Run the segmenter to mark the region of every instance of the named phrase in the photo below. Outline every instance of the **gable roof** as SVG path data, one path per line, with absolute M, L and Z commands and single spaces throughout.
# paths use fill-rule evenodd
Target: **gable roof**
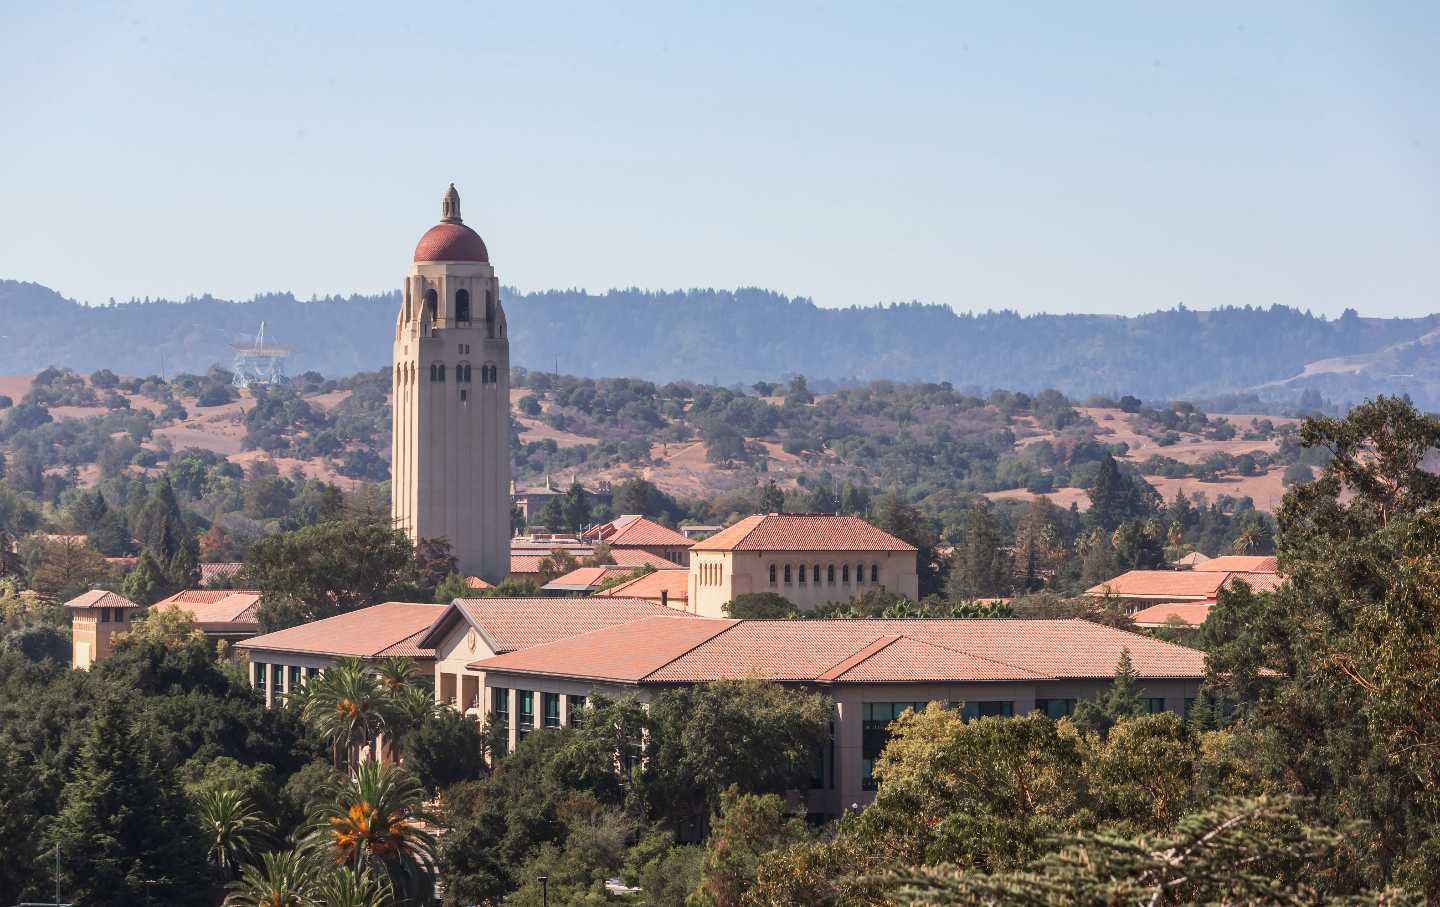
M 659 601 L 663 590 L 669 602 L 688 602 L 689 572 L 684 570 L 657 570 L 593 593 L 597 597 L 632 597 Z
M 139 608 L 136 603 L 114 592 L 101 589 L 94 589 L 81 594 L 65 603 L 66 608 L 82 609 L 89 608 Z
M 656 616 L 691 617 L 684 613 L 639 598 L 494 598 L 456 599 L 442 612 L 418 645 L 433 649 L 458 621 L 466 621 L 479 632 L 493 653 L 506 653 L 569 638 L 618 624 Z
M 917 551 L 915 547 L 857 517 L 819 514 L 770 513 L 751 516 L 693 545 L 691 551 L 767 550 L 772 551 Z
M 1203 572 L 1237 572 L 1274 573 L 1278 571 L 1277 558 L 1273 556 L 1225 555 L 1193 563 L 1192 570 Z
M 612 546 L 664 546 L 689 547 L 694 543 L 690 538 L 640 514 L 626 514 L 606 523 L 595 526 L 583 533 L 583 538 L 604 542 Z
M 171 606 L 190 613 L 192 621 L 203 630 L 216 631 L 244 631 L 258 628 L 257 610 L 262 593 L 251 590 L 201 590 L 193 589 L 181 591 L 156 603 L 154 607 L 159 608 Z
M 678 570 L 683 571 L 687 569 L 661 556 L 642 549 L 633 549 L 617 548 L 611 550 L 610 554 L 616 565 L 632 568 L 642 566 L 652 566 L 659 570 Z
M 1202 569 L 1198 566 L 1190 570 L 1132 570 L 1085 590 L 1087 595 L 1111 595 L 1128 598 L 1176 601 L 1214 599 L 1221 589 L 1230 587 L 1238 580 L 1243 580 L 1255 591 L 1272 591 L 1284 581 L 1277 573 L 1254 573 L 1234 571 L 1218 572 Z
M 421 648 L 415 643 L 430 627 L 446 606 L 436 604 L 388 602 L 251 638 L 237 644 L 238 648 L 369 658 L 391 655 L 409 655 L 413 657 L 432 657 L 434 650 Z
M 681 629 L 654 618 L 609 627 L 584 635 L 478 661 L 471 666 L 479 670 L 587 678 L 630 683 L 684 683 L 755 677 L 782 682 L 841 683 L 983 682 L 1112 677 L 1122 652 L 1128 650 L 1137 674 L 1144 679 L 1192 679 L 1204 676 L 1203 652 L 1081 620 L 731 620 L 693 618 Z

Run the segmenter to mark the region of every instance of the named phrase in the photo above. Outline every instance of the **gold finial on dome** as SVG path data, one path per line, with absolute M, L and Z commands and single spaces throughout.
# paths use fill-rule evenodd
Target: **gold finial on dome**
M 442 212 L 441 223 L 462 224 L 460 210 L 460 200 L 458 192 L 452 181 L 442 200 Z

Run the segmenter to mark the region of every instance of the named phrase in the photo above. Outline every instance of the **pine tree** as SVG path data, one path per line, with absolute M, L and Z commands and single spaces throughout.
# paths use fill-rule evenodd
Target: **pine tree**
M 134 568 L 126 575 L 122 587 L 122 595 L 137 604 L 148 606 L 165 597 L 167 584 L 164 574 L 150 553 L 147 549 L 140 556 Z
M 1001 548 L 1002 539 L 996 522 L 988 507 L 977 503 L 969 514 L 963 539 L 957 549 L 946 584 L 946 596 L 952 603 L 980 598 L 1004 595 L 1010 590 L 1011 580 L 1010 559 Z
M 770 480 L 763 488 L 760 495 L 759 503 L 760 513 L 778 513 L 784 511 L 784 494 L 774 480 Z
M 1076 726 L 1083 730 L 1106 735 L 1114 725 L 1123 720 L 1145 714 L 1146 709 L 1137 689 L 1138 673 L 1134 668 L 1128 648 L 1124 648 L 1118 661 L 1112 685 L 1099 698 L 1082 700 L 1076 707 L 1072 717 Z
M 119 699 L 108 695 L 96 704 L 75 769 L 61 796 L 61 809 L 49 841 L 60 848 L 63 868 L 62 883 L 66 897 L 82 903 L 202 905 L 206 900 L 207 869 L 187 802 L 171 778 L 159 769 Z

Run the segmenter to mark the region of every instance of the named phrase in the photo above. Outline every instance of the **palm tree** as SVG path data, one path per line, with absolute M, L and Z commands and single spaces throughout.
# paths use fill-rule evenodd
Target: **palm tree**
M 332 866 L 353 868 L 357 872 L 368 867 L 386 872 L 392 882 L 406 897 L 417 897 L 429 889 L 435 858 L 435 837 L 424 825 L 437 826 L 436 819 L 423 811 L 424 791 L 414 776 L 399 766 L 365 762 L 351 775 L 326 786 L 320 808 L 315 811 L 305 838 L 307 849 Z
M 378 661 L 376 665 L 376 672 L 382 684 L 393 691 L 412 684 L 418 675 L 418 666 L 414 658 L 407 656 L 386 656 Z
M 1248 523 L 1239 532 L 1233 544 L 1234 551 L 1239 554 L 1247 554 L 1258 549 L 1264 540 L 1264 533 L 1261 527 L 1254 523 Z
M 357 871 L 347 865 L 325 875 L 317 881 L 313 895 L 314 902 L 325 907 L 390 907 L 394 902 L 394 890 L 389 878 L 383 873 L 374 873 L 368 868 Z
M 438 707 L 430 690 L 419 686 L 405 686 L 391 692 L 389 698 L 390 713 L 386 731 L 388 746 L 393 757 L 398 760 L 405 736 L 419 727 L 436 712 Z
M 247 866 L 241 878 L 228 886 L 228 893 L 224 903 L 225 907 L 311 907 L 313 902 L 309 896 L 312 889 L 315 869 L 299 850 L 265 853 L 259 864 Z
M 339 767 L 343 750 L 345 766 L 353 766 L 355 753 L 368 745 L 374 758 L 374 742 L 387 725 L 390 709 L 386 688 L 358 658 L 343 659 L 311 681 L 307 689 L 302 715 L 331 744 L 335 765 Z
M 220 871 L 222 878 L 229 879 L 242 864 L 251 858 L 259 841 L 268 835 L 272 829 L 271 823 L 263 817 L 244 793 L 236 790 L 216 790 L 203 795 L 198 804 L 198 818 L 208 846 L 207 859 Z

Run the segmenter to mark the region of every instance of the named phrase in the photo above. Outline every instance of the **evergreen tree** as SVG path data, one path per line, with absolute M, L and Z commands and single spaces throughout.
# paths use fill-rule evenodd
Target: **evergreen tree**
M 207 872 L 199 831 L 191 821 L 189 805 L 169 774 L 160 770 L 118 698 L 108 695 L 96 704 L 75 769 L 61 796 L 61 810 L 51 835 L 51 844 L 59 846 L 62 858 L 62 889 L 66 896 L 80 903 L 205 905 Z
M 1108 451 L 1101 461 L 1095 477 L 1087 491 L 1092 503 L 1088 515 L 1093 525 L 1112 532 L 1128 519 L 1153 517 L 1157 509 L 1158 495 L 1143 479 L 1129 476 L 1122 472 L 1116 459 Z
M 1004 596 L 1011 588 L 1011 559 L 1003 550 L 1000 530 L 988 506 L 977 502 L 969 513 L 963 538 L 956 549 L 945 586 L 947 598 L 953 603 L 985 597 Z
M 1136 687 L 1138 676 L 1127 648 L 1122 650 L 1111 686 L 1097 699 L 1084 699 L 1078 703 L 1073 714 L 1073 721 L 1079 729 L 1105 735 L 1120 721 L 1145 714 L 1146 710 Z
M 591 519 L 591 505 L 589 494 L 578 481 L 573 481 L 564 496 L 561 507 L 565 526 L 578 531 L 588 525 Z
M 769 480 L 762 489 L 759 500 L 760 513 L 779 513 L 784 511 L 784 494 L 774 480 Z
M 1092 531 L 1084 547 L 1084 553 L 1081 571 L 1081 585 L 1086 588 L 1106 582 L 1112 579 L 1120 572 L 1117 568 L 1117 561 L 1107 532 L 1097 529 Z
M 147 550 L 142 552 L 135 566 L 126 576 L 122 585 L 122 595 L 139 605 L 151 605 L 167 595 L 167 579 L 152 555 Z

